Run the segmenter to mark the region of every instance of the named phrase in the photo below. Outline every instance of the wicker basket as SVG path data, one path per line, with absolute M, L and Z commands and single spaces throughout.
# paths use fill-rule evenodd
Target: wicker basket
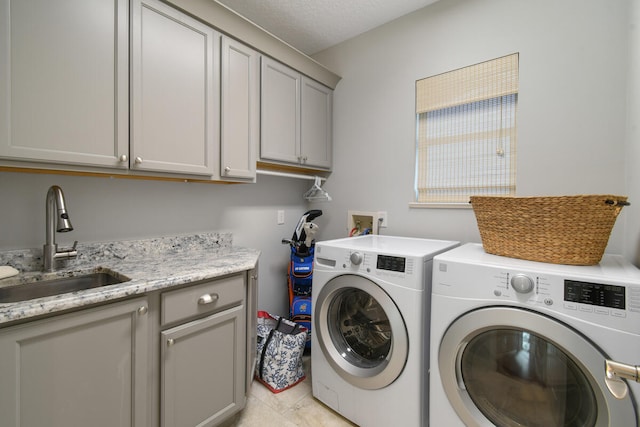
M 628 205 L 626 196 L 602 195 L 579 195 L 577 196 L 531 197 L 504 197 L 472 196 L 470 201 L 475 213 L 484 249 L 488 253 L 515 258 L 557 264 L 584 265 L 593 265 L 599 263 L 607 245 L 612 228 L 622 207 Z

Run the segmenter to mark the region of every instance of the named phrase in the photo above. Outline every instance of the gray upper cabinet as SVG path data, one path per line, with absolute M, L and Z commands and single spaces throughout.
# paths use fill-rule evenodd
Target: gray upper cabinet
M 149 369 L 149 333 L 148 306 L 146 297 L 31 322 L 0 330 L 0 412 L 3 426 L 39 427 L 44 426 L 140 427 L 149 425 L 150 412 L 148 387 Z
M 297 72 L 282 64 L 267 57 L 262 57 L 261 112 L 261 133 L 260 156 L 261 160 L 272 160 L 299 164 L 301 159 L 300 152 L 300 83 L 301 75 Z
M 257 158 L 265 162 L 331 170 L 332 140 L 332 90 L 275 60 L 264 58 L 257 51 L 230 37 L 222 35 L 211 26 L 159 0 L 0 0 L 0 165 L 8 166 L 185 178 L 189 179 L 255 182 Z
M 260 159 L 267 162 L 286 163 L 304 167 L 330 169 L 332 165 L 332 111 L 333 91 L 326 87 L 302 75 L 296 71 L 270 58 L 262 57 L 261 132 Z
M 221 106 L 220 174 L 222 179 L 256 180 L 256 154 L 260 133 L 260 101 L 259 77 L 260 69 L 258 52 L 231 38 L 223 36 L 221 54 Z
M 38 0 L 0 0 L 0 157 L 5 159 L 118 168 L 127 168 L 128 144 L 128 0 L 72 0 L 64 1 Z
M 330 169 L 332 165 L 332 117 L 333 91 L 327 87 L 315 81 L 303 76 L 302 80 L 301 103 L 301 150 L 304 165 Z
M 133 0 L 132 11 L 132 110 L 131 155 L 130 166 L 133 170 L 188 173 L 211 176 L 216 173 L 217 148 L 219 143 L 219 35 L 210 27 L 185 15 L 157 0 Z

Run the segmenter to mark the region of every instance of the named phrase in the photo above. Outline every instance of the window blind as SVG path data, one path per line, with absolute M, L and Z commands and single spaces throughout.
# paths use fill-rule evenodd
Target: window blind
M 467 203 L 470 195 L 510 195 L 515 193 L 516 151 L 516 120 L 518 81 L 518 53 L 417 81 L 416 86 L 417 151 L 416 164 L 416 201 L 420 203 Z

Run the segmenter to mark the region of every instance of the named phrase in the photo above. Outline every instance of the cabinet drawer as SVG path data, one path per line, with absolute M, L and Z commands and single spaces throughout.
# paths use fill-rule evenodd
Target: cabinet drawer
M 199 315 L 211 313 L 219 310 L 225 307 L 241 304 L 245 295 L 245 275 L 236 275 L 229 277 L 215 280 L 176 290 L 163 293 L 161 297 L 161 324 L 166 324 Z

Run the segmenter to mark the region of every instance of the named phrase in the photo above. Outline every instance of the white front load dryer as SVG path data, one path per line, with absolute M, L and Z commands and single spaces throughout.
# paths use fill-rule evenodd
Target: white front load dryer
M 434 258 L 432 293 L 430 408 L 430 425 L 434 427 L 509 427 L 516 426 L 539 427 L 637 427 L 639 423 L 640 384 L 623 376 L 634 369 L 640 364 L 640 271 L 618 255 L 605 255 L 599 265 L 587 266 L 555 265 L 509 258 L 487 254 L 479 244 L 466 244 Z
M 429 313 L 433 256 L 458 246 L 459 242 L 387 236 L 369 235 L 316 243 L 312 295 L 312 343 L 311 360 L 313 396 L 346 418 L 362 427 L 385 427 L 394 426 L 421 427 L 428 423 Z

